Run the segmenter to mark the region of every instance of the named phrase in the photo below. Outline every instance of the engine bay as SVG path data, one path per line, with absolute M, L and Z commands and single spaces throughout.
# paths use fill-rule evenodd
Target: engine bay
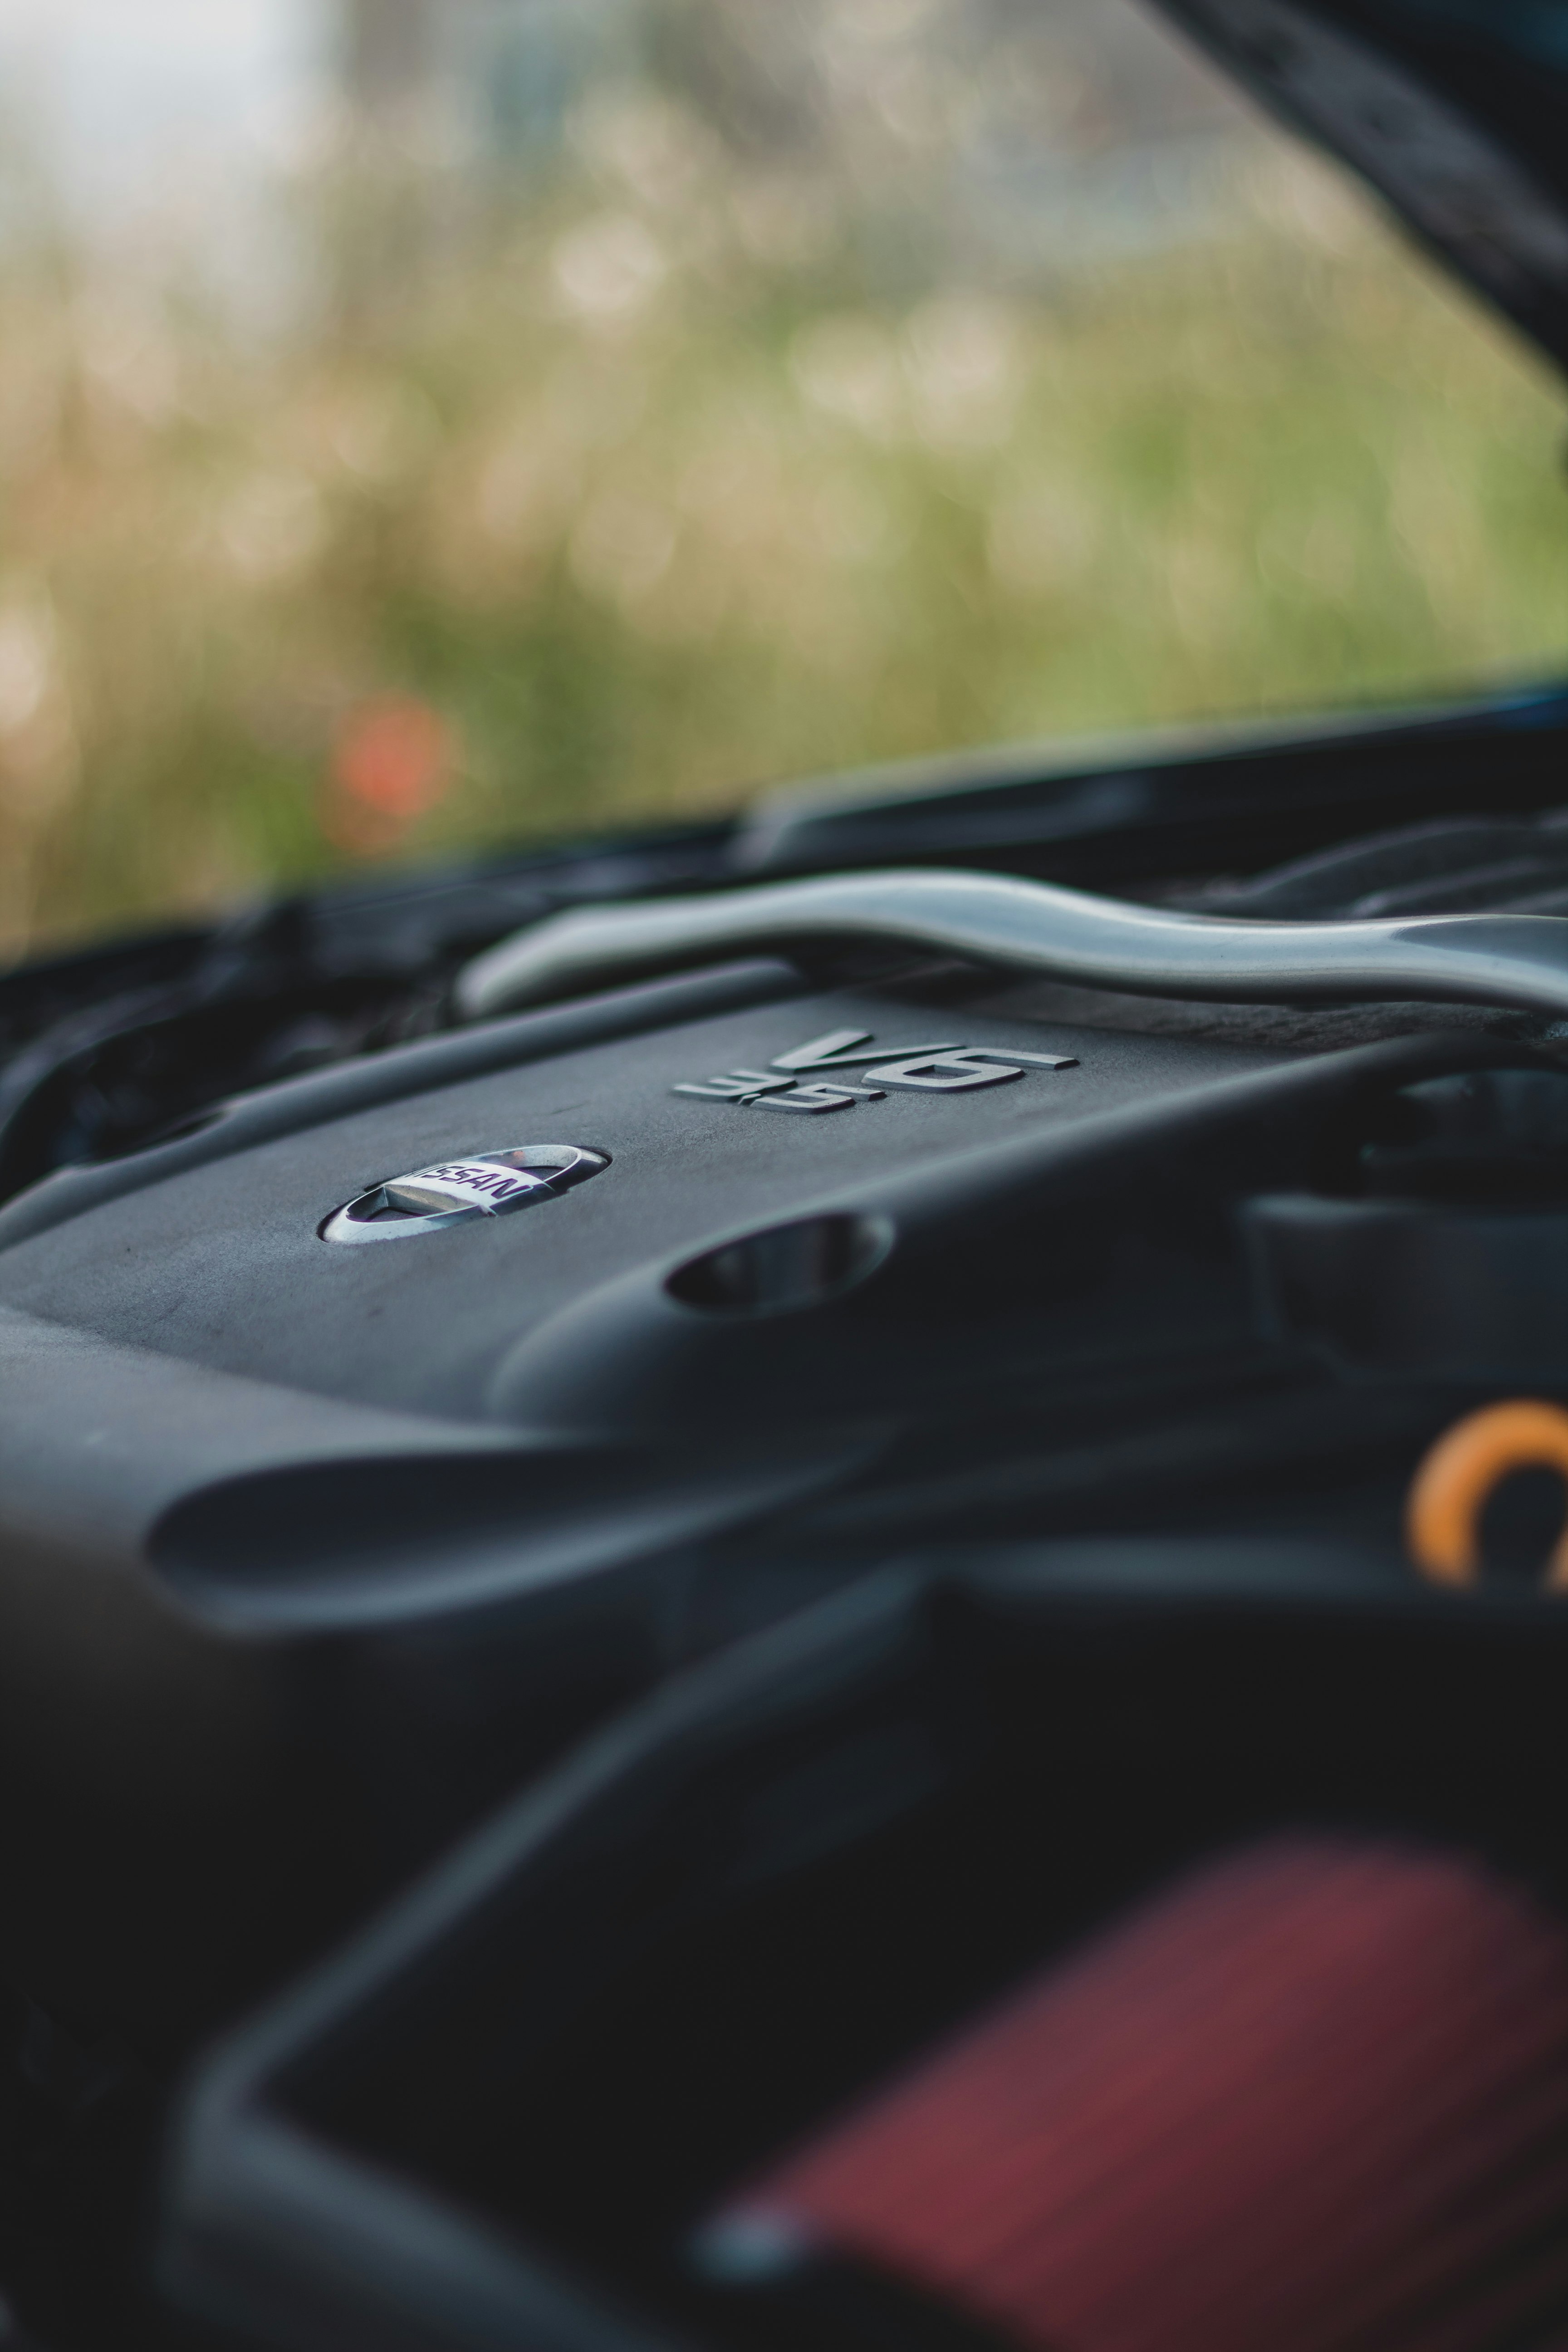
M 1248 1841 L 1305 1836 L 1332 1893 L 1342 1837 L 1479 1855 L 1556 1904 L 1546 1726 L 1562 1473 L 1538 1442 L 1504 1440 L 1457 1508 L 1469 1546 L 1412 1536 L 1411 1487 L 1447 1433 L 1521 1392 L 1541 1413 L 1568 1402 L 1568 1026 L 1544 1007 L 1453 1001 L 1247 1002 L 1132 993 L 868 939 L 730 958 L 482 1019 L 461 1018 L 458 978 L 473 955 L 574 904 L 654 904 L 835 859 L 856 824 L 905 858 L 915 824 L 944 863 L 1119 890 L 1128 907 L 1300 925 L 1552 912 L 1568 885 L 1558 703 L 1168 764 L 1110 864 L 1104 776 L 922 792 L 874 813 L 803 803 L 735 830 L 421 885 L 13 977 L 0 1282 L 5 1912 L 0 1977 L 14 1989 L 8 2279 L 45 2344 L 500 2344 L 1014 2342 L 856 2273 L 746 2294 L 679 2253 L 721 2192 L 980 1996 L 1147 1899 Z M 1447 814 L 1345 835 L 1340 772 L 1376 772 L 1384 809 L 1465 730 L 1513 772 L 1511 812 Z M 778 1685 L 797 1762 L 745 1818 L 775 1859 L 713 1866 L 731 1841 L 679 1759 L 692 1738 L 739 1792 Z M 379 2288 L 455 2199 L 564 2263 L 567 2285 L 498 2273 L 483 2326 L 479 2242 L 433 2251 L 391 2306 Z M 1258 828 L 1293 854 L 1241 876 L 1177 869 L 1178 814 L 1243 789 Z M 1047 1907 L 1009 1908 L 1010 1859 L 1056 1779 L 1085 1790 Z M 539 2087 L 489 1984 L 541 1902 L 519 1976 L 552 2052 Z M 933 1905 L 961 1923 L 873 2029 L 873 1992 Z M 862 1991 L 801 2000 L 781 1954 L 852 1955 Z M 771 2091 L 725 2088 L 768 2041 L 761 2013 L 789 2015 Z M 480 2082 L 544 2135 L 503 2162 Z M 416 2214 L 347 2179 L 367 2151 Z M 659 2116 L 691 2098 L 655 2197 Z M 1467 1716 L 1461 1748 L 1439 1764 L 1446 1708 Z M 586 2185 L 619 2147 L 604 2215 Z

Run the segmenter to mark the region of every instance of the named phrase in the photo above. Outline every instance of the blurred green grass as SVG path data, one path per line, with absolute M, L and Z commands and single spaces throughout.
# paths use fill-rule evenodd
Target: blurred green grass
M 7 953 L 315 877 L 357 858 L 406 857 L 731 805 L 760 781 L 953 746 L 1182 718 L 1394 698 L 1561 667 L 1568 631 L 1563 402 L 1544 366 L 1418 263 L 1314 166 L 1275 152 L 1240 162 L 1202 239 L 1055 274 L 1026 293 L 929 282 L 878 298 L 802 192 L 739 185 L 702 150 L 675 171 L 563 168 L 434 245 L 417 219 L 323 184 L 296 198 L 333 213 L 340 252 L 374 220 L 379 257 L 284 333 L 244 329 L 174 281 L 138 289 L 58 237 L 0 261 L 0 949 Z

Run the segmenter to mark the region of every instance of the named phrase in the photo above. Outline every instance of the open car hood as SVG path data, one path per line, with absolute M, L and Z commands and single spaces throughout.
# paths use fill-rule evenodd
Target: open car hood
M 1568 363 L 1568 0 L 1157 0 L 1158 5 L 1279 117 L 1354 168 L 1429 247 L 1561 363 Z

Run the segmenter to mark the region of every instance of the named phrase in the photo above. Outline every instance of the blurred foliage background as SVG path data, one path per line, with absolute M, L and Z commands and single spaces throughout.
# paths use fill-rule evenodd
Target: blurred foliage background
M 219 903 L 362 860 L 405 858 L 731 805 L 761 780 L 997 739 L 1423 694 L 1560 667 L 1568 630 L 1562 402 L 1544 368 L 1417 261 L 1336 176 L 1269 130 L 1122 0 L 343 0 L 314 7 L 283 127 L 205 173 L 168 137 L 152 199 L 73 200 L 42 76 L 0 52 L 0 952 Z

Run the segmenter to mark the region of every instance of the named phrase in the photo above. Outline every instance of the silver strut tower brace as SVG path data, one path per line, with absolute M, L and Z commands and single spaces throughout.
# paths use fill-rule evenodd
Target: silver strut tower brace
M 1095 987 L 1153 995 L 1247 1003 L 1398 1000 L 1484 1003 L 1568 1016 L 1568 917 L 1520 914 L 1456 914 L 1339 922 L 1264 921 L 1168 912 L 1017 877 L 961 870 L 895 869 L 826 877 L 697 896 L 585 908 L 548 919 L 480 955 L 457 981 L 458 1010 L 470 1021 L 688 966 L 833 940 L 883 941 Z

